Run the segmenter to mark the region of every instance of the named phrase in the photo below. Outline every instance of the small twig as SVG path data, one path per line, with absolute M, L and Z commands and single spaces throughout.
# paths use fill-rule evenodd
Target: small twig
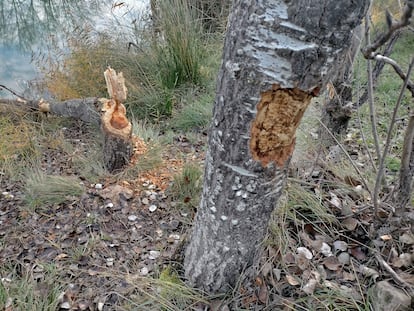
M 394 32 L 384 48 L 383 52 L 382 50 L 382 55 L 386 57 L 390 56 L 393 50 L 393 48 L 395 44 L 399 38 L 401 33 L 401 30 L 397 30 L 399 31 Z M 378 78 L 380 75 L 386 63 L 382 62 L 376 62 L 372 71 L 373 71 L 373 86 L 374 90 L 375 90 Z M 363 93 L 359 98 L 356 104 L 356 106 L 361 106 L 367 101 L 368 97 L 368 91 L 366 87 Z
M 392 268 L 381 256 L 378 252 L 379 251 L 376 251 L 375 256 L 377 260 L 380 264 L 392 277 L 396 282 L 405 287 L 409 289 L 411 296 L 414 292 L 414 291 L 413 287 L 399 276 Z
M 23 96 L 16 93 L 16 92 L 9 88 L 3 85 L 0 85 L 0 89 L 4 89 L 8 91 L 17 97 L 23 100 L 27 101 L 29 100 L 23 97 Z
M 409 78 L 414 65 L 414 57 L 410 64 L 402 87 L 396 104 L 394 108 L 393 114 L 391 120 L 388 130 L 386 140 L 384 147 L 382 156 L 380 157 L 380 161 L 377 174 L 376 179 L 374 190 L 374 195 L 373 200 L 375 217 L 378 217 L 379 193 L 380 186 L 382 178 L 384 172 L 384 168 L 385 158 L 388 153 L 389 148 L 391 140 L 392 134 L 393 129 L 396 122 L 396 116 L 401 103 L 404 96 L 405 89 L 406 89 Z
M 370 115 L 372 135 L 374 140 L 375 149 L 377 157 L 380 157 L 380 148 L 377 127 L 376 114 L 374 104 L 374 94 L 373 81 L 372 66 L 372 62 L 369 58 L 367 61 L 367 73 L 368 83 L 367 87 L 368 95 L 368 100 Z M 365 17 L 365 36 L 367 44 L 370 44 L 370 37 L 369 16 L 369 12 Z
M 381 61 L 388 64 L 392 66 L 395 71 L 400 77 L 403 81 L 404 80 L 406 79 L 406 75 L 398 64 L 397 62 L 390 58 L 379 54 L 378 54 L 376 55 L 375 55 L 374 59 L 378 61 Z M 414 98 L 414 85 L 409 79 L 407 83 L 407 88 L 411 93 Z

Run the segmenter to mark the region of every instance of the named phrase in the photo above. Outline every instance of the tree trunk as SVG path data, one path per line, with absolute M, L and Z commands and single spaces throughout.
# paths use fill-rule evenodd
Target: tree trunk
M 209 132 L 208 150 L 206 155 L 203 193 L 184 260 L 185 274 L 190 284 L 209 292 L 225 292 L 234 287 L 244 268 L 252 265 L 265 233 L 270 216 L 280 196 L 286 176 L 286 170 L 295 142 L 295 131 L 304 112 L 311 99 L 333 77 L 339 62 L 343 59 L 350 45 L 352 29 L 358 26 L 368 7 L 369 1 L 350 2 L 343 0 L 330 0 L 314 2 L 304 1 L 239 0 L 235 1 L 225 42 L 222 67 L 219 73 L 213 119 Z
M 333 134 L 338 137 L 345 133 L 352 115 L 353 102 L 352 95 L 353 68 L 355 56 L 356 56 L 360 46 L 362 34 L 362 27 L 360 26 L 354 29 L 350 48 L 339 68 L 338 73 L 331 83 L 327 101 L 322 112 L 322 123 L 324 123 L 326 127 L 320 127 L 319 131 L 322 144 L 327 148 L 335 144 L 335 142 L 330 133 L 327 132 L 326 128 Z
M 401 161 L 401 165 L 399 177 L 399 182 L 394 193 L 394 202 L 397 209 L 400 214 L 406 211 L 407 206 L 410 201 L 412 193 L 413 188 L 414 166 L 414 116 L 410 116 L 409 121 L 405 135 L 404 140 L 402 157 Z
M 117 74 L 114 69 L 108 68 L 104 73 L 108 91 L 111 99 L 105 100 L 102 108 L 103 114 L 101 120 L 101 124 L 104 136 L 104 163 L 107 169 L 111 172 L 115 172 L 121 170 L 124 166 L 128 164 L 132 155 L 133 149 L 131 137 L 132 135 L 132 126 L 126 116 L 126 110 L 122 102 L 126 100 L 127 95 L 127 91 L 122 73 Z

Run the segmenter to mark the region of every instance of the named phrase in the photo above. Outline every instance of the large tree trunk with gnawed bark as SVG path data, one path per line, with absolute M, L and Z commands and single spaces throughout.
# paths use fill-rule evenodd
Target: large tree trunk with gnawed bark
M 210 129 L 202 198 L 196 217 L 191 237 L 185 253 L 185 274 L 190 284 L 209 292 L 226 292 L 234 287 L 244 268 L 252 265 L 265 233 L 269 218 L 281 194 L 291 153 L 294 149 L 296 129 L 305 110 L 311 99 L 333 77 L 339 62 L 343 59 L 349 47 L 353 28 L 358 26 L 368 7 L 369 1 L 350 2 L 343 0 L 331 0 L 312 2 L 301 0 L 297 1 L 239 0 L 234 3 L 225 42 L 222 67 L 219 73 L 213 119 Z

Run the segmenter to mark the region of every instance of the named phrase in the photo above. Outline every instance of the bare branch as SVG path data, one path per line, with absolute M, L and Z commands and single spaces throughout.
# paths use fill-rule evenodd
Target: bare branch
M 414 83 L 407 79 L 403 71 L 397 62 L 388 57 L 376 52 L 377 49 L 384 45 L 392 38 L 394 33 L 398 31 L 402 28 L 410 25 L 413 11 L 414 7 L 414 0 L 407 0 L 402 13 L 401 19 L 398 21 L 394 21 L 388 11 L 386 11 L 386 20 L 388 27 L 388 31 L 380 34 L 373 43 L 367 42 L 367 46 L 362 49 L 362 53 L 367 60 L 373 59 L 384 62 L 390 64 L 403 81 L 407 81 L 406 86 L 411 93 L 414 97 Z
M 384 49 L 381 54 L 386 57 L 390 56 L 393 50 L 393 48 L 395 44 L 400 36 L 401 32 L 401 30 L 397 30 L 397 31 L 393 33 L 390 39 L 385 46 Z M 375 90 L 378 78 L 380 75 L 384 67 L 385 63 L 383 62 L 376 62 L 374 67 L 372 71 L 373 73 L 373 86 L 374 90 Z M 356 106 L 361 106 L 367 101 L 368 97 L 368 90 L 366 87 L 363 93 L 360 97 L 356 104 Z
M 397 62 L 390 58 L 379 54 L 376 54 L 374 58 L 375 60 L 384 62 L 392 66 L 396 72 L 400 77 L 402 80 L 406 80 L 406 75 L 398 64 Z M 407 80 L 407 89 L 411 92 L 412 96 L 413 98 L 414 96 L 414 84 L 409 80 Z
M 13 90 L 3 85 L 0 85 L 0 90 L 3 89 L 7 90 L 8 91 L 20 99 L 27 101 L 27 99 L 22 96 L 18 94 Z
M 374 206 L 375 216 L 378 217 L 379 195 L 379 191 L 382 178 L 384 171 L 384 165 L 386 156 L 388 153 L 392 135 L 392 133 L 396 120 L 396 116 L 404 95 L 404 92 L 407 86 L 410 75 L 412 70 L 414 66 L 414 58 L 412 58 L 409 68 L 406 75 L 406 79 L 404 81 L 401 91 L 394 109 L 390 124 L 388 129 L 386 141 L 384 147 L 382 156 L 381 156 L 375 183 L 373 201 Z
M 412 13 L 414 8 L 414 0 L 407 0 L 405 7 L 404 7 L 402 15 L 400 20 L 396 21 L 392 20 L 387 32 L 381 34 L 375 39 L 373 43 L 369 45 L 362 49 L 363 56 L 367 59 L 374 59 L 375 55 L 375 51 L 386 43 L 391 37 L 394 32 L 410 24 L 410 18 L 412 17 Z

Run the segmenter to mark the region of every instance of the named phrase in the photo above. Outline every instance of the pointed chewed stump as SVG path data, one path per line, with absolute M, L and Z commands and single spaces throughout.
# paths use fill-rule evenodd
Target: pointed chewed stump
M 132 126 L 126 116 L 126 111 L 125 107 L 122 103 L 126 100 L 127 90 L 122 73 L 117 74 L 116 71 L 108 67 L 104 74 L 110 99 L 99 99 L 102 103 L 102 109 L 101 124 L 104 137 L 104 155 L 103 155 L 105 167 L 111 172 L 115 173 L 121 170 L 124 166 L 128 164 L 131 158 L 133 152 L 132 135 Z

